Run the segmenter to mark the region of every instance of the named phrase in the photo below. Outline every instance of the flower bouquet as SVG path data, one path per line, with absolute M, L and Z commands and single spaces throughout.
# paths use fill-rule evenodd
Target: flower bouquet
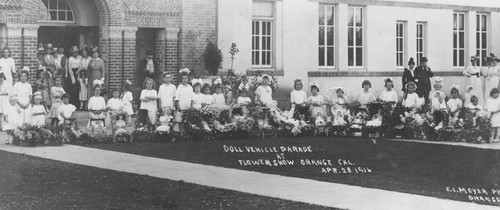
M 13 144 L 21 146 L 30 146 L 34 147 L 39 146 L 62 146 L 64 139 L 64 133 L 62 129 L 57 130 L 55 129 L 51 130 L 47 128 L 34 126 L 25 125 L 20 128 L 15 130 L 12 134 L 13 138 Z
M 193 140 L 213 140 L 213 131 L 209 124 L 203 118 L 203 114 L 201 111 L 194 109 L 191 109 L 184 111 L 183 123 L 184 123 L 186 131 L 189 133 Z

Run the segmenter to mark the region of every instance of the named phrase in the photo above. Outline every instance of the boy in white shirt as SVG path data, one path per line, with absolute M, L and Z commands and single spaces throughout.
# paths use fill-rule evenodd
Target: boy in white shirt
M 171 84 L 172 78 L 173 78 L 172 74 L 165 72 L 163 74 L 163 80 L 164 82 L 159 88 L 158 94 L 160 102 L 160 106 L 161 110 L 174 110 L 174 97 L 176 93 L 177 89 L 176 89 L 175 85 Z

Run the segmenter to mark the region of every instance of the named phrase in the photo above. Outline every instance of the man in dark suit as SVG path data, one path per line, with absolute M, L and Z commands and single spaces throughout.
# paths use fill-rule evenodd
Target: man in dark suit
M 428 59 L 426 57 L 422 57 L 421 60 L 421 65 L 415 69 L 415 80 L 417 87 L 417 93 L 420 97 L 424 97 L 426 103 L 429 103 L 429 94 L 431 90 L 431 83 L 430 78 L 434 76 L 433 72 L 430 70 L 432 69 L 427 66 Z

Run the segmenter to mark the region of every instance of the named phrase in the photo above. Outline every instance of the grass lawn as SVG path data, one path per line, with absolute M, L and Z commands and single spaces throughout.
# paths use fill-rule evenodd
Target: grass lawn
M 160 179 L 147 176 L 124 173 L 43 159 L 0 151 L 0 209 L 323 209 L 323 207 L 231 191 Z
M 355 138 L 341 138 L 333 139 L 306 137 L 308 138 L 285 138 L 273 140 L 233 140 L 206 142 L 179 142 L 171 143 L 143 142 L 131 144 L 113 144 L 89 145 L 91 147 L 161 158 L 233 168 L 332 182 L 397 191 L 463 201 L 469 201 L 466 194 L 447 192 L 446 187 L 457 187 L 493 189 L 500 189 L 500 151 L 441 145 L 380 140 L 374 145 L 370 140 Z M 262 159 L 276 159 L 276 153 L 225 153 L 222 145 L 243 147 L 248 146 L 269 147 L 278 146 L 311 146 L 313 153 L 285 153 L 285 158 L 289 160 L 295 160 L 296 164 L 292 166 L 271 167 L 267 166 L 241 166 L 237 160 Z M 303 166 L 297 163 L 301 159 L 330 159 L 336 164 L 338 159 L 348 160 L 358 166 L 371 168 L 371 173 L 361 174 L 362 173 L 342 174 L 322 173 L 320 166 Z M 499 205 L 500 203 L 477 202 L 482 204 Z

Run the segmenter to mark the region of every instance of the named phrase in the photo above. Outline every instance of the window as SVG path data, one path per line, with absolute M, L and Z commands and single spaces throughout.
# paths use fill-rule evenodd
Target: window
M 488 47 L 488 36 L 487 27 L 488 29 L 487 15 L 485 14 L 477 14 L 476 17 L 476 55 L 478 55 L 481 59 L 479 65 L 483 66 L 486 64 L 484 59 L 487 55 Z
M 359 7 L 349 7 L 348 12 L 348 67 L 363 67 L 363 8 Z
M 269 2 L 254 2 L 253 5 L 252 37 L 252 67 L 272 67 L 272 50 L 273 42 L 272 44 L 273 26 L 273 4 Z
M 48 21 L 69 22 L 73 22 L 74 20 L 73 12 L 67 0 L 42 0 L 46 8 L 46 15 L 44 19 L 42 19 Z
M 396 66 L 398 67 L 402 67 L 404 66 L 405 56 L 405 49 L 406 51 L 405 42 L 405 22 L 400 22 L 399 20 L 396 24 Z
M 324 67 L 331 68 L 335 66 L 335 34 L 335 6 L 321 5 L 319 7 L 319 66 Z
M 453 28 L 453 63 L 454 67 L 465 67 L 465 17 L 465 13 L 461 13 L 455 12 L 453 15 L 453 19 L 454 23 Z
M 418 65 L 419 67 L 421 58 L 424 57 L 425 49 L 425 32 L 426 28 L 425 27 L 425 23 L 421 22 L 417 22 L 416 29 L 416 57 L 417 67 Z

